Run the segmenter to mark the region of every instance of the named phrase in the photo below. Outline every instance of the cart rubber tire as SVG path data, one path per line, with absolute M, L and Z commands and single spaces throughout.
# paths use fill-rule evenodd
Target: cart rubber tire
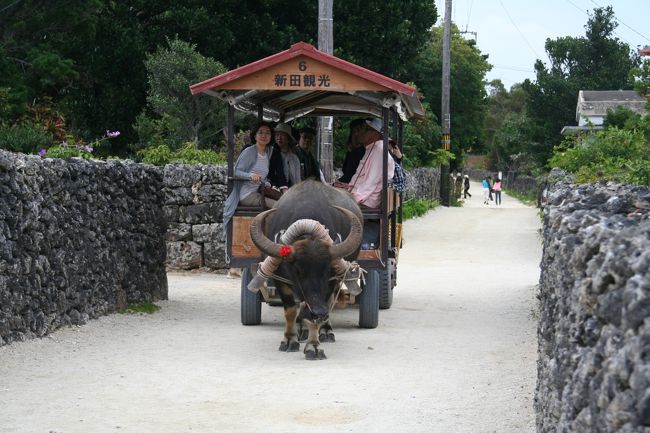
M 379 275 L 379 309 L 387 309 L 391 308 L 393 301 L 393 285 L 391 279 L 392 272 L 390 268 L 386 268 L 388 269 L 378 271 Z
M 371 329 L 378 327 L 379 303 L 379 294 L 380 286 L 379 281 L 380 279 L 378 270 L 370 270 L 365 277 L 365 283 L 359 298 L 359 327 Z
M 249 267 L 245 267 L 242 273 L 241 280 L 241 321 L 243 325 L 260 325 L 261 321 L 261 292 L 254 293 L 248 290 L 247 286 L 253 277 Z

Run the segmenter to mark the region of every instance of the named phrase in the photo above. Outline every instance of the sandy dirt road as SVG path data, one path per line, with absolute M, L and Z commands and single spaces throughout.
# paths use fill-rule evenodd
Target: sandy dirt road
M 213 274 L 169 274 L 169 300 L 158 303 L 163 309 L 152 315 L 111 315 L 79 327 L 62 329 L 45 338 L 0 347 L 0 433 L 204 432 L 263 433 L 317 432 L 410 433 L 418 432 L 471 433 L 485 432 L 516 433 L 534 432 L 533 396 L 536 371 L 535 296 L 541 252 L 537 211 L 505 196 L 501 207 L 483 205 L 479 185 L 472 183 L 473 198 L 461 208 L 439 208 L 418 219 L 407 221 L 392 309 L 380 311 L 378 329 L 358 329 L 358 311 L 354 307 L 335 311 L 333 318 L 337 341 L 326 346 L 327 361 L 306 361 L 301 353 L 284 353 L 277 351 L 283 329 L 282 308 L 263 305 L 263 325 L 244 328 L 239 321 L 239 281 Z

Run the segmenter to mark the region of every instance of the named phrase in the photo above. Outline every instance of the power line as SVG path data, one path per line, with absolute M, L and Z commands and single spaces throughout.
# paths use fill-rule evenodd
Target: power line
M 467 31 L 469 26 L 469 23 L 473 6 L 473 0 L 468 0 L 469 4 L 467 16 L 467 19 L 465 27 L 465 31 Z
M 521 37 L 525 42 L 536 57 L 538 58 L 540 57 L 532 46 L 521 31 L 512 18 L 501 0 L 498 1 L 501 5 L 507 16 L 512 24 L 519 33 Z
M 616 22 L 621 24 L 628 28 L 639 35 L 646 40 L 650 40 L 650 39 L 624 23 L 614 15 L 614 19 Z M 631 47 L 635 46 L 630 42 L 622 35 L 618 31 L 614 30 L 614 34 Z M 581 12 L 591 18 L 591 14 L 578 6 L 570 0 L 565 0 Z M 602 7 L 592 0 L 589 0 L 598 7 Z
M 581 12 L 588 16 L 589 16 L 589 13 L 574 3 L 570 0 L 565 0 Z
M 530 69 L 526 69 L 522 67 L 513 66 L 505 65 L 494 64 L 492 68 L 499 69 L 509 70 L 521 72 L 534 73 L 535 71 Z

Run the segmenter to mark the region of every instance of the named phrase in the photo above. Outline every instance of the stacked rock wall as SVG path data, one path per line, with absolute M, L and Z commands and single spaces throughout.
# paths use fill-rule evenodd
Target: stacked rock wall
M 225 233 L 223 225 L 223 207 L 227 194 L 227 167 L 216 165 L 194 165 L 172 164 L 164 168 L 164 181 L 165 213 L 170 226 L 167 235 L 167 265 L 169 269 L 179 269 L 186 270 L 197 269 L 220 270 L 228 267 L 225 261 Z M 407 173 L 407 198 L 439 199 L 439 170 L 435 168 L 419 168 Z
M 407 187 L 405 193 L 405 198 L 408 199 L 415 198 L 419 199 L 440 200 L 440 171 L 439 166 L 435 168 L 416 168 L 410 171 L 406 171 L 407 183 Z
M 169 226 L 166 239 L 167 243 L 167 266 L 171 269 L 192 269 L 205 268 L 214 270 L 227 268 L 225 261 L 225 234 L 223 226 L 223 207 L 227 194 L 227 169 L 222 165 L 196 165 L 172 164 L 164 168 L 164 182 L 165 212 Z
M 34 336 L 41 336 L 64 324 L 77 324 L 124 307 L 128 304 L 167 298 L 164 237 L 166 230 L 162 203 L 162 169 L 128 162 L 106 162 L 81 160 L 43 159 L 39 157 L 0 151 L 0 345 Z
M 540 314 L 538 332 L 539 355 L 536 406 L 538 432 L 574 432 L 578 433 L 611 432 L 650 432 L 650 192 L 649 188 L 614 185 L 576 185 L 560 180 L 552 189 L 545 212 L 543 234 L 544 246 L 540 283 Z

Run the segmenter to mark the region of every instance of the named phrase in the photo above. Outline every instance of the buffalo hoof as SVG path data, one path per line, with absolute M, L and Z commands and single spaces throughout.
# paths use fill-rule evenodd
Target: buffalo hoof
M 279 348 L 279 351 L 290 352 L 295 352 L 299 351 L 300 347 L 300 343 L 296 341 L 292 341 L 286 342 L 288 341 L 282 341 Z
M 324 343 L 328 342 L 332 343 L 336 341 L 335 336 L 335 334 L 330 330 L 322 332 L 321 332 L 319 336 L 319 342 Z
M 313 350 L 315 349 L 312 349 L 305 351 L 305 356 L 306 360 L 322 360 L 327 359 L 326 355 L 325 355 L 323 350 L 321 349 Z

